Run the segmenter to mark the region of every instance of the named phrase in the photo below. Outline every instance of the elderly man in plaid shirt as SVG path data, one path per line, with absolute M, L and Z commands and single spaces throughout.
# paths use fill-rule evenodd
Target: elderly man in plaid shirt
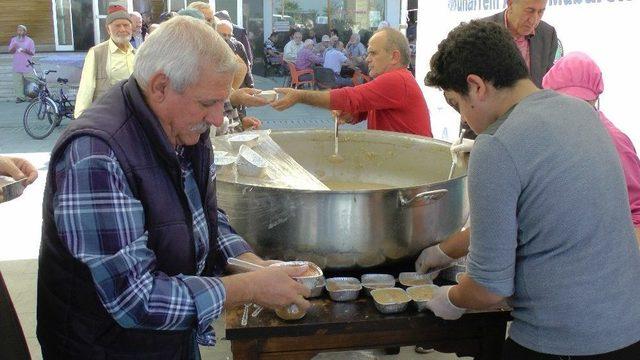
M 209 136 L 210 125 L 218 126 L 222 123 L 223 102 L 229 97 L 235 65 L 232 52 L 216 32 L 201 20 L 176 16 L 160 26 L 139 49 L 133 77 L 115 86 L 90 108 L 62 134 L 52 152 L 43 206 L 43 235 L 39 260 L 37 333 L 45 359 L 199 359 L 198 344 L 215 345 L 212 323 L 222 312 L 223 308 L 251 302 L 272 308 L 295 304 L 304 309 L 309 308 L 309 290 L 291 278 L 304 273 L 305 268 L 266 268 L 259 271 L 222 276 L 228 258 L 235 257 L 262 265 L 267 265 L 229 225 L 226 215 L 216 208 L 215 173 Z

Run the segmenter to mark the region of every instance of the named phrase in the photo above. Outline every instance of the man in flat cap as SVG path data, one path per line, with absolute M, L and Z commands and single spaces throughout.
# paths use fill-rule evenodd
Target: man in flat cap
M 106 23 L 109 39 L 93 47 L 89 50 L 85 59 L 75 106 L 75 118 L 79 117 L 85 109 L 89 107 L 98 97 L 104 93 L 113 85 L 118 82 L 129 78 L 133 71 L 133 67 L 135 50 L 130 42 L 133 30 L 131 19 L 125 7 L 119 4 L 111 4 L 108 8 Z

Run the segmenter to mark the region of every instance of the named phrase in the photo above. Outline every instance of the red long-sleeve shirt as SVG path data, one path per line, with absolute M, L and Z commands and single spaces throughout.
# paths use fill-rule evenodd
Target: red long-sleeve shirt
M 397 69 L 377 76 L 373 81 L 353 87 L 348 87 L 330 90 L 330 103 L 331 109 L 345 111 L 352 114 L 354 118 L 361 121 L 366 118 L 368 122 L 368 129 L 392 131 L 415 134 L 432 137 L 429 112 L 423 95 L 415 79 L 407 69 Z

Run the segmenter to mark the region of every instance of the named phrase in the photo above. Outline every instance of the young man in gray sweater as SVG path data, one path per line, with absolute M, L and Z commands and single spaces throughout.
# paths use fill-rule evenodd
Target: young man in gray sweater
M 496 308 L 507 302 L 512 308 L 513 321 L 505 345 L 503 359 L 555 359 L 559 356 L 569 356 L 573 359 L 640 359 L 640 253 L 636 243 L 628 206 L 624 177 L 615 149 L 596 112 L 585 102 L 547 90 L 539 90 L 529 78 L 526 66 L 508 32 L 496 23 L 474 21 L 456 27 L 440 45 L 431 60 L 431 69 L 426 78 L 427 85 L 441 88 L 448 103 L 461 114 L 462 119 L 478 134 L 471 156 L 468 174 L 471 224 L 467 274 L 462 277 L 458 285 L 439 288 L 431 304 L 432 312 L 445 319 L 457 319 L 468 309 Z

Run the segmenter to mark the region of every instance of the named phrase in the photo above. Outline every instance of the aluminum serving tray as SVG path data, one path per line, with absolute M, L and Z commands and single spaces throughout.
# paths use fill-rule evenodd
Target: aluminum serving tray
M 365 274 L 361 276 L 361 283 L 364 288 L 367 295 L 371 296 L 371 291 L 375 289 L 389 288 L 393 288 L 395 285 L 395 279 L 392 275 L 386 274 Z
M 23 193 L 25 187 L 23 184 L 26 179 L 21 179 L 16 181 L 8 177 L 0 176 L 0 203 L 4 202 L 9 201 L 18 197 Z
M 326 284 L 325 278 L 323 275 L 318 281 L 318 285 L 310 290 L 311 293 L 309 297 L 311 298 L 315 298 L 321 296 L 324 288 Z
M 399 288 L 383 288 L 381 289 L 376 289 L 371 291 L 371 296 L 373 297 L 376 307 L 381 313 L 388 314 L 396 313 L 404 311 L 411 300 L 405 291 Z M 391 295 L 395 299 L 390 300 Z
M 432 299 L 436 289 L 437 289 L 437 285 L 429 284 L 427 285 L 417 286 L 413 286 L 406 289 L 407 294 L 415 304 L 419 312 L 425 311 L 428 307 L 427 306 Z M 431 295 L 429 297 L 428 294 L 430 290 Z
M 362 291 L 362 286 L 360 282 L 357 278 L 351 277 L 336 277 L 327 279 L 326 288 L 329 293 L 331 299 L 335 301 L 348 301 L 355 300 L 358 296 L 361 289 Z
M 323 284 L 325 280 L 322 269 L 312 262 L 304 261 L 288 261 L 286 262 L 275 263 L 270 265 L 275 267 L 280 266 L 297 266 L 308 265 L 309 269 L 313 270 L 316 275 L 308 276 L 295 277 L 293 278 L 304 285 L 309 289 L 313 291 L 314 288 L 318 287 Z
M 406 287 L 418 286 L 431 284 L 432 282 L 430 276 L 426 274 L 422 274 L 415 272 L 401 272 L 399 275 L 399 280 L 400 284 Z

